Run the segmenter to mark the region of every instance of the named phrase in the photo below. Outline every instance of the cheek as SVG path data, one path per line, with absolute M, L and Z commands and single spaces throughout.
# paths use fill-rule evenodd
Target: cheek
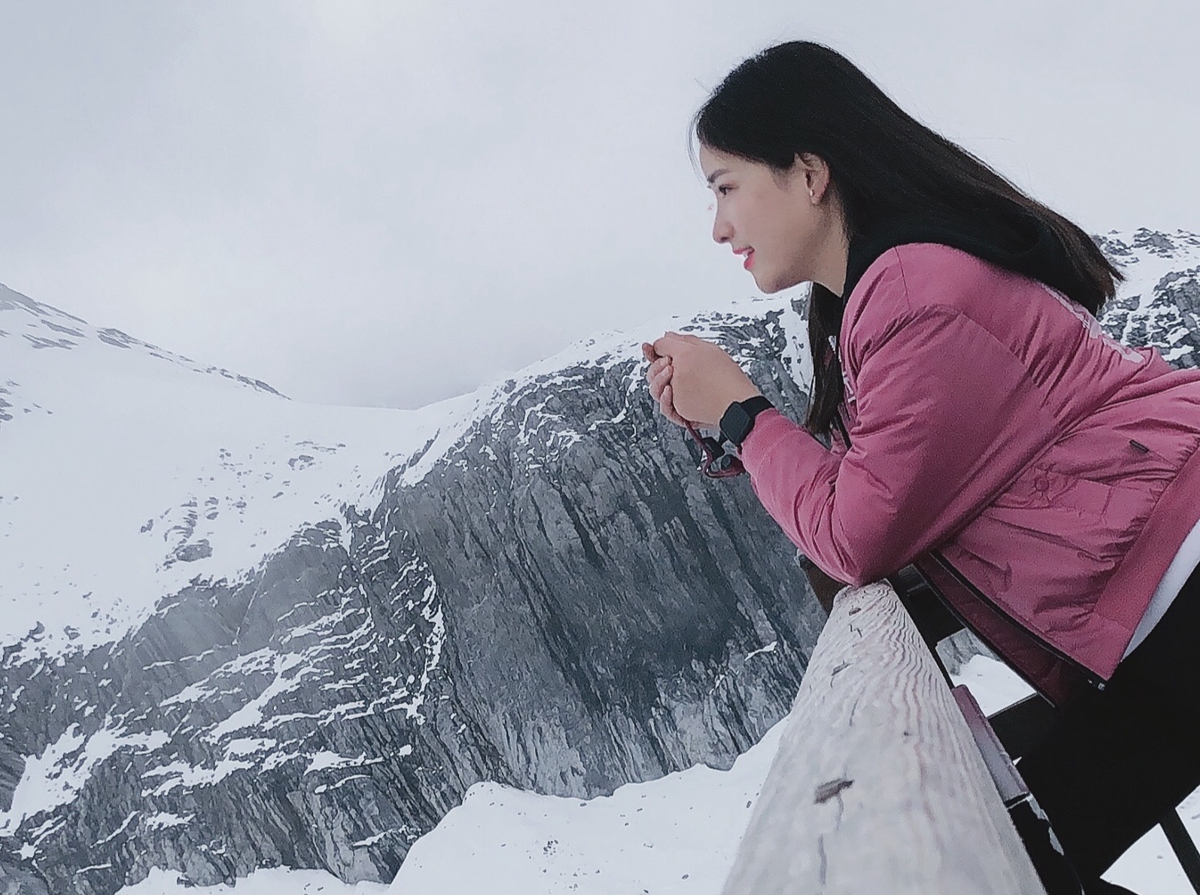
M 760 205 L 761 238 L 766 238 L 777 244 L 782 244 L 791 241 L 796 235 L 795 219 L 792 208 L 776 196 L 771 196 L 769 201 L 765 201 Z
M 811 222 L 804 216 L 796 213 L 794 208 L 781 209 L 778 229 L 780 234 L 794 251 L 804 251 L 811 240 L 812 234 Z

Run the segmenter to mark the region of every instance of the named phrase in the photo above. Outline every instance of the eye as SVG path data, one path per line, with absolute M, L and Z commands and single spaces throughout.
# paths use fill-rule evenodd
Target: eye
M 716 186 L 716 192 L 720 195 L 727 195 L 728 191 L 729 191 L 733 188 L 728 185 L 723 184 Z

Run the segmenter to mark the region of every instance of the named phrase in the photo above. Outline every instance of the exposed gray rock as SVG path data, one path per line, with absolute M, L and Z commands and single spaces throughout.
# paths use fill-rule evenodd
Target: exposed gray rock
M 12 865 L 0 859 L 0 895 L 47 895 L 48 891 L 45 883 L 34 874 Z
M 201 539 L 195 542 L 183 545 L 174 551 L 174 555 L 176 559 L 182 562 L 192 562 L 206 558 L 212 555 L 211 545 L 207 539 Z
M 13 792 L 24 771 L 25 765 L 25 759 L 11 747 L 6 738 L 0 738 L 0 811 L 8 811 L 11 807 Z

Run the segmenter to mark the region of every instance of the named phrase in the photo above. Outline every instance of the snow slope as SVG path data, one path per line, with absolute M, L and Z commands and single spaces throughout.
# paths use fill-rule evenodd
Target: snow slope
M 527 793 L 493 783 L 475 784 L 460 805 L 414 846 L 391 887 L 392 895 L 434 895 L 449 892 L 486 892 L 534 895 L 569 892 L 581 895 L 605 895 L 616 892 L 701 895 L 718 894 L 776 751 L 783 727 L 782 721 L 724 772 L 697 766 L 650 783 L 623 785 L 612 796 L 583 801 Z
M 450 892 L 488 892 L 494 895 L 550 895 L 565 892 L 595 895 L 624 892 L 660 895 L 717 895 L 733 862 L 736 848 L 778 748 L 785 721 L 778 724 L 726 772 L 696 767 L 652 782 L 622 787 L 610 797 L 585 802 L 541 796 L 490 783 L 475 785 L 461 806 L 451 811 L 435 829 L 416 843 L 389 891 L 393 895 L 439 895 Z M 1193 891 L 1160 829 L 1156 827 L 1140 840 L 1105 874 L 1105 878 L 1148 895 L 1192 895 Z M 992 659 L 976 655 L 955 675 L 955 682 L 967 685 L 986 713 L 993 713 L 1033 692 L 1010 669 Z M 1196 791 L 1180 806 L 1180 813 L 1193 837 L 1200 841 L 1200 791 Z
M 310 895 L 320 884 L 327 895 L 368 895 L 386 890 L 391 895 L 448 895 L 452 893 L 488 893 L 492 895 L 614 895 L 718 895 L 779 744 L 785 722 L 780 722 L 726 772 L 698 766 L 648 783 L 625 785 L 609 796 L 584 801 L 533 794 L 494 783 L 477 783 L 434 830 L 418 841 L 390 887 L 363 884 L 357 889 L 316 871 L 263 870 L 237 882 L 236 895 Z M 1154 828 L 1105 875 L 1107 879 L 1150 895 L 1189 895 L 1193 892 L 1159 828 Z M 956 677 L 956 683 L 966 683 L 986 712 L 993 712 L 1030 692 L 1010 670 L 993 660 L 976 655 Z M 174 875 L 155 870 L 143 883 L 123 889 L 118 895 L 184 895 L 185 891 L 227 895 L 228 887 L 186 888 L 176 882 Z M 1181 814 L 1193 836 L 1200 836 L 1200 796 L 1197 792 L 1181 805 Z
M 304 523 L 340 518 L 342 505 L 367 501 L 383 473 L 432 439 L 453 440 L 469 396 L 416 412 L 304 405 L 284 398 L 264 384 L 195 363 L 114 331 L 99 328 L 0 288 L 0 368 L 3 372 L 0 418 L 0 640 L 9 644 L 40 624 L 44 628 L 38 648 L 51 653 L 117 639 L 161 599 L 196 577 L 233 577 L 254 565 Z

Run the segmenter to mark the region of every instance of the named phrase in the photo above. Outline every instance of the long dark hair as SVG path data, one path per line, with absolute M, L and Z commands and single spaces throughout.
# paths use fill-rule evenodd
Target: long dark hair
M 787 171 L 800 153 L 815 153 L 829 165 L 833 190 L 840 201 L 851 247 L 877 240 L 898 221 L 927 220 L 974 235 L 973 243 L 1012 246 L 1031 225 L 1047 235 L 1057 262 L 1055 273 L 1040 277 L 1095 314 L 1113 295 L 1121 274 L 1080 227 L 1025 194 L 975 156 L 913 119 L 843 55 L 817 43 L 796 41 L 775 45 L 739 64 L 714 91 L 693 119 L 693 131 L 701 145 Z M 843 297 L 814 282 L 807 319 L 815 380 L 805 426 L 818 435 L 828 435 L 843 398 L 843 381 L 835 344 L 841 328 Z

